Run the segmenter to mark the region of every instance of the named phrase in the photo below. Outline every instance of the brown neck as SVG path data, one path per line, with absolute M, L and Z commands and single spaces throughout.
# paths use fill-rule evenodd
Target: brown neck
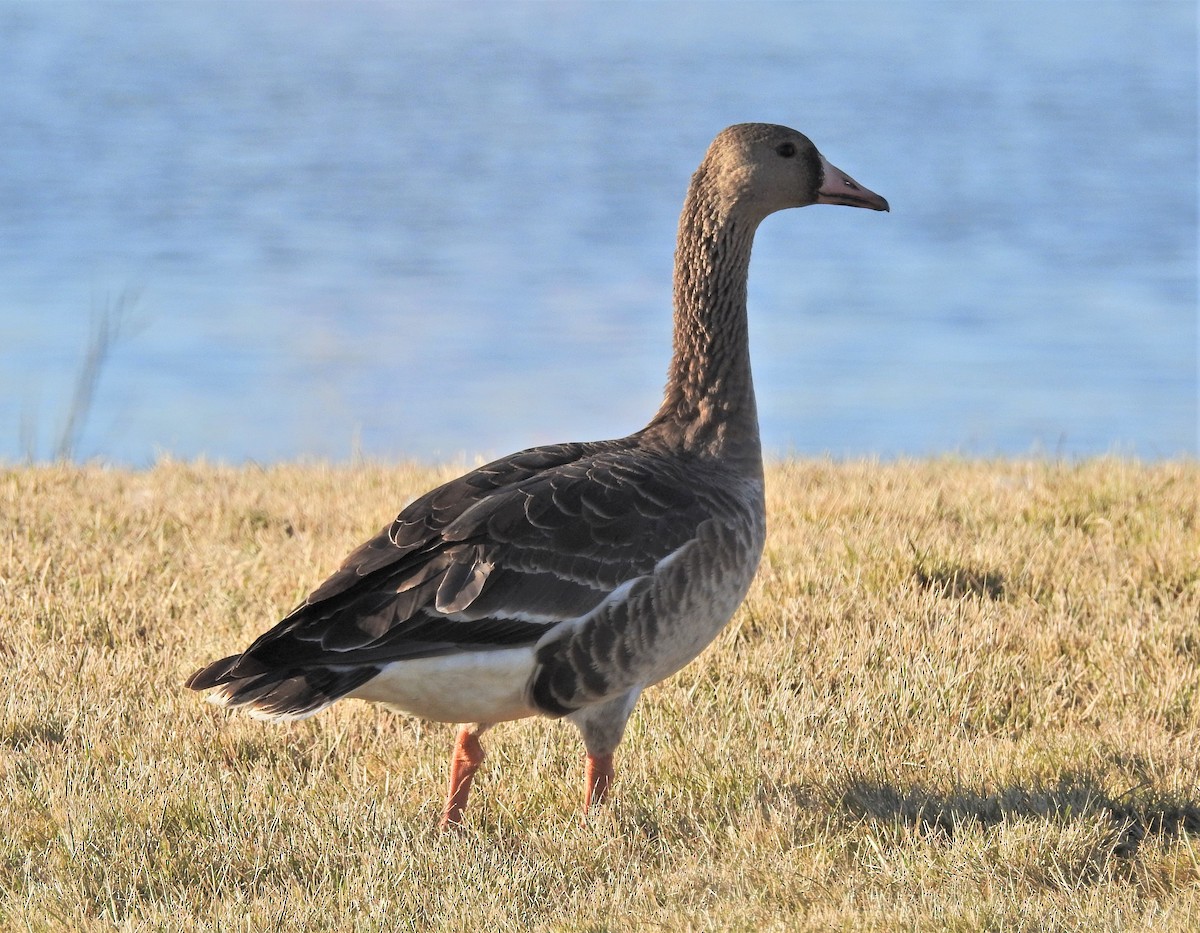
M 674 293 L 674 349 L 662 405 L 646 430 L 669 443 L 696 452 L 761 464 L 757 414 L 751 375 L 746 300 L 748 269 L 753 238 L 758 218 L 734 219 L 713 194 L 702 171 L 695 175 L 681 216 L 675 266 Z

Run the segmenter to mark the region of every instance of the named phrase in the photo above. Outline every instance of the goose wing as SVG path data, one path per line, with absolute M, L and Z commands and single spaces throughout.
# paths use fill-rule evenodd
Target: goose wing
M 195 674 L 189 684 L 197 689 L 270 673 L 326 667 L 363 669 L 364 681 L 387 662 L 456 652 L 534 644 L 552 627 L 590 611 L 625 581 L 649 573 L 660 560 L 691 540 L 721 494 L 716 488 L 704 496 L 677 453 L 669 458 L 634 450 L 634 439 L 534 448 L 486 465 L 429 492 L 406 507 L 389 526 L 351 553 L 341 567 L 299 606 L 240 655 L 222 660 Z

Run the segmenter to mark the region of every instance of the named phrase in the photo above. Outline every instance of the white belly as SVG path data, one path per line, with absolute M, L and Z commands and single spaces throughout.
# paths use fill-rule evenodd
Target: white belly
M 534 650 L 530 647 L 472 652 L 393 662 L 387 665 L 378 675 L 347 695 L 384 704 L 429 720 L 448 722 L 498 722 L 518 719 L 537 714 L 525 699 L 526 687 L 534 668 Z

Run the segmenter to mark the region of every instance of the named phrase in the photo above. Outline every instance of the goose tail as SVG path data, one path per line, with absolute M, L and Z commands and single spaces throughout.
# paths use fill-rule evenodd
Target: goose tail
M 273 721 L 299 720 L 313 716 L 379 673 L 379 668 L 367 666 L 322 666 L 303 668 L 266 669 L 244 655 L 234 655 L 215 662 L 193 673 L 184 684 L 187 688 L 198 691 L 209 690 L 208 702 L 227 708 L 246 707 L 251 717 Z

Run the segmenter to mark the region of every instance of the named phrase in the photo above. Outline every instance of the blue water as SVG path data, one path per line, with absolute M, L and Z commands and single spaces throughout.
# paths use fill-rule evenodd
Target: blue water
M 476 457 L 550 441 L 616 436 L 638 428 L 657 406 L 669 351 L 671 261 L 676 218 L 689 175 L 718 129 L 747 119 L 787 123 L 811 135 L 831 161 L 891 200 L 892 214 L 819 207 L 772 216 L 759 231 L 750 284 L 752 339 L 765 445 L 775 453 L 900 456 L 936 453 L 1171 456 L 1197 453 L 1197 10 L 1192 2 L 972 2 L 960 3 L 186 3 L 0 3 L 0 462 L 54 455 L 94 318 L 124 309 L 73 455 L 141 466 L 164 454 L 225 460 Z

